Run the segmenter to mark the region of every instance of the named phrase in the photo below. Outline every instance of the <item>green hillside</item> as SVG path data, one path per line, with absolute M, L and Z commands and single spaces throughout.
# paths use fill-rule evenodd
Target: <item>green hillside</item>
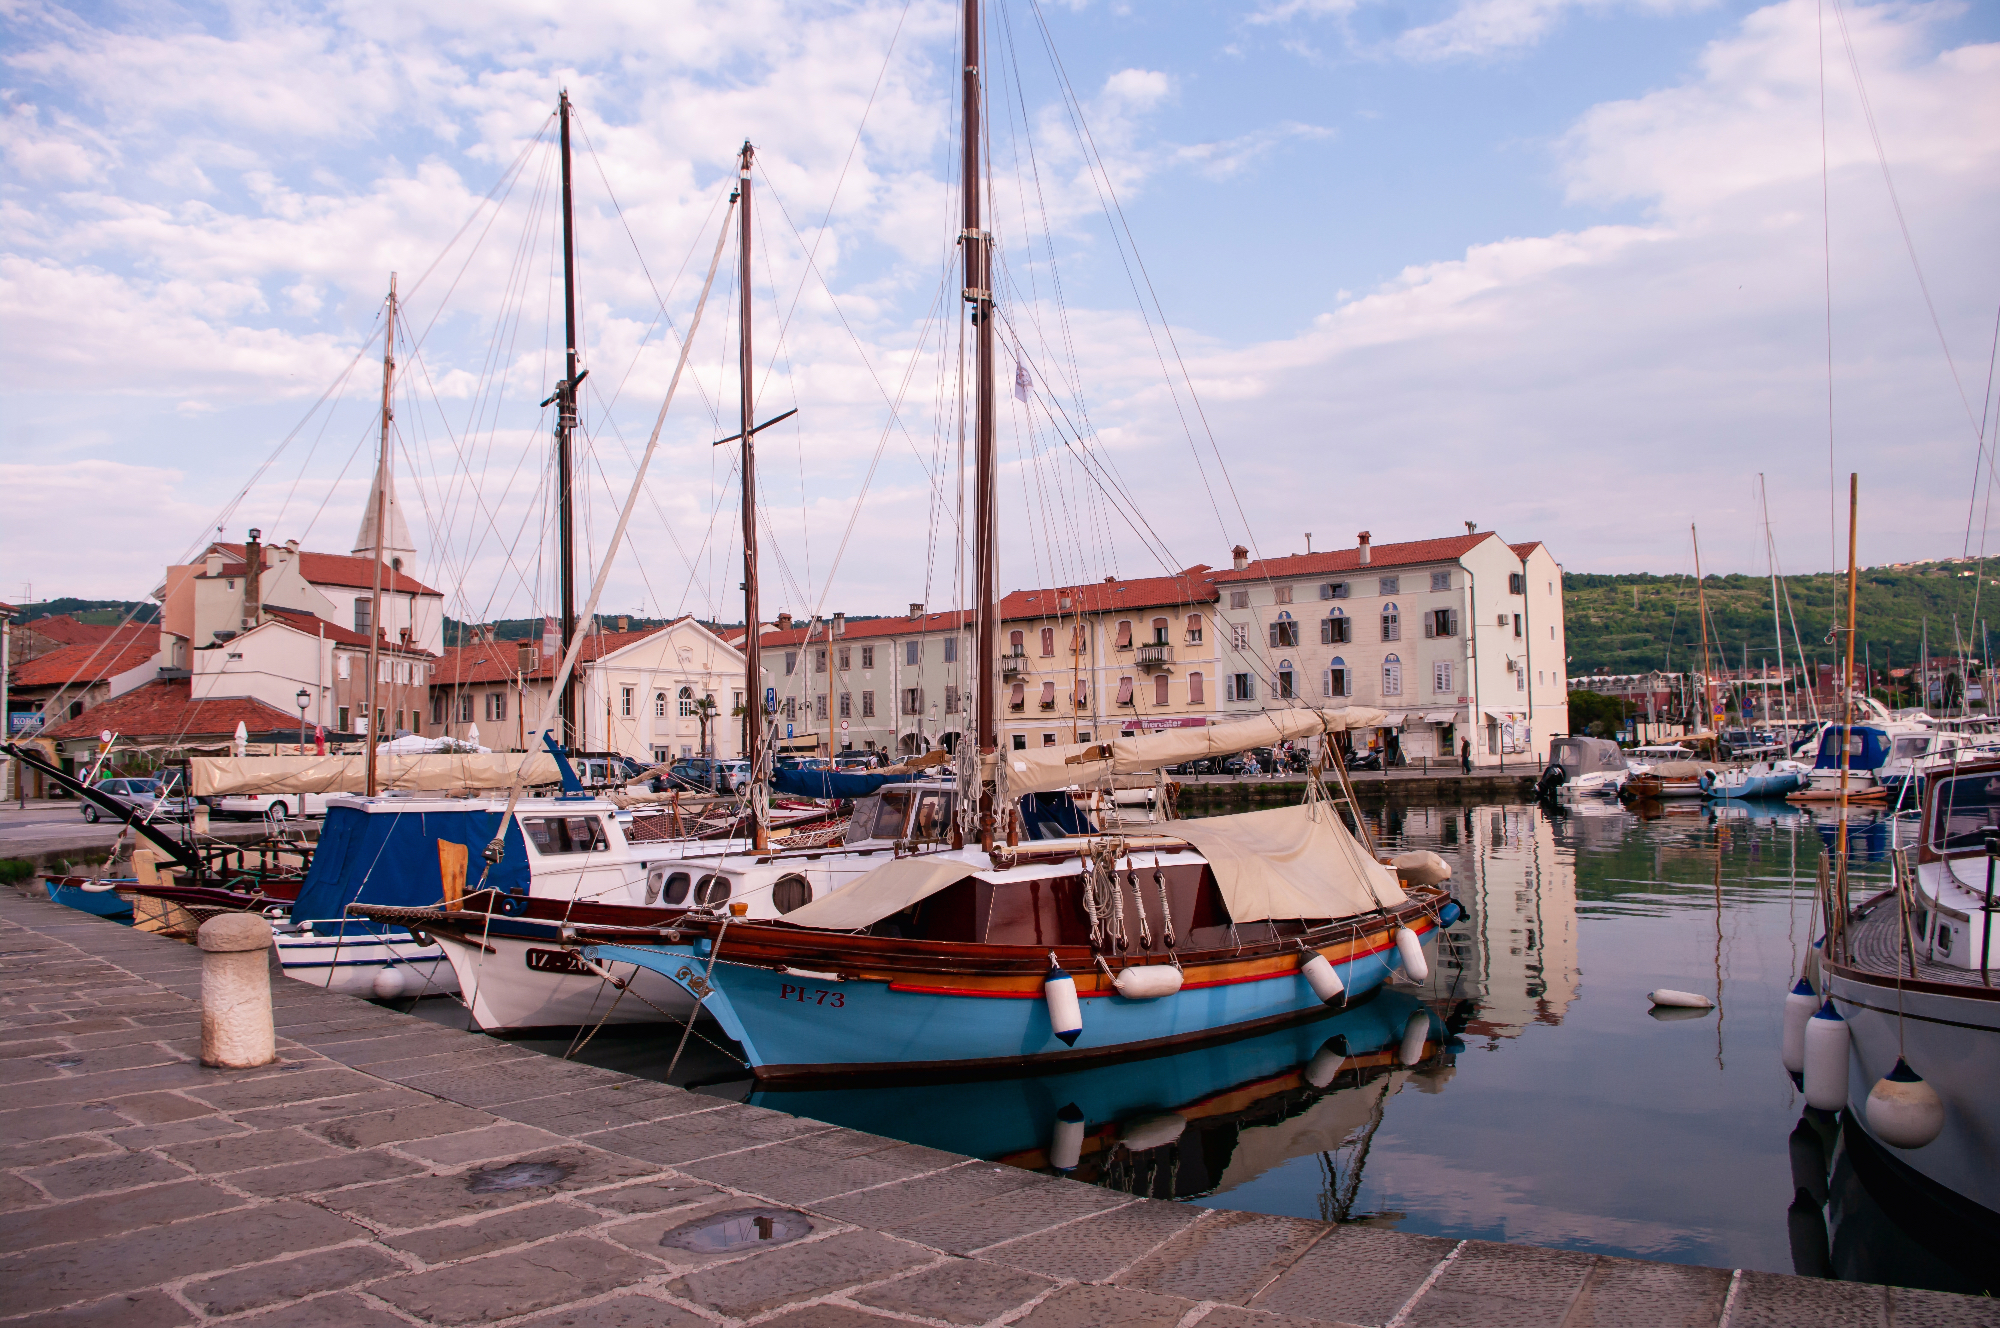
M 1564 574 L 1570 675 L 1580 687 L 1592 672 L 1630 673 L 1668 667 L 1678 670 L 1698 663 L 1700 640 L 1696 582 L 1692 576 Z M 1915 661 L 1927 617 L 1931 654 L 1954 654 L 1954 615 L 1965 655 L 1981 657 L 1980 624 L 2000 617 L 2000 566 L 1988 566 L 1982 582 L 1974 563 L 1933 562 L 1863 570 L 1859 575 L 1856 659 L 1868 659 L 1876 670 L 1907 667 Z M 1770 579 L 1734 575 L 1705 577 L 1711 643 L 1718 667 L 1741 668 L 1746 644 L 1752 668 L 1761 660 L 1776 661 Z M 1784 577 L 1779 609 L 1788 591 L 1790 615 L 1784 618 L 1785 660 L 1795 664 L 1792 618 L 1808 663 L 1833 664 L 1837 648 L 1827 642 L 1829 627 L 1846 619 L 1845 574 L 1822 573 Z

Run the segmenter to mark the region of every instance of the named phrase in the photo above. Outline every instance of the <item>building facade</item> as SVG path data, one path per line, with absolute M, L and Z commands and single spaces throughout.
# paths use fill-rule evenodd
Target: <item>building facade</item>
M 1549 737 L 1568 731 L 1562 569 L 1539 541 L 1510 545 L 1491 532 L 1376 546 L 1365 531 L 1354 548 L 1252 561 L 1239 545 L 1230 570 L 1211 573 L 1221 597 L 1215 613 L 1223 628 L 1221 710 L 1226 715 L 1245 715 L 1271 707 L 1367 705 L 1390 712 L 1383 727 L 1352 739 L 1406 760 L 1457 760 L 1467 742 L 1476 765 L 1546 757 Z
M 920 754 L 941 747 L 954 751 L 970 723 L 973 625 L 971 615 L 959 610 L 932 612 L 913 602 L 905 616 L 849 621 L 843 613 L 799 623 L 783 613 L 760 640 L 765 709 L 775 726 L 777 750 L 804 753 L 883 751 L 897 757 Z

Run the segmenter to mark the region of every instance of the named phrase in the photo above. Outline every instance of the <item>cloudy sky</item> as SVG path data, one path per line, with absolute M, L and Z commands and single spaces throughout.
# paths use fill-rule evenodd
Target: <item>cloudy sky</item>
M 1864 562 L 1957 555 L 1966 548 L 2000 298 L 2000 8 L 1965 4 L 1694 0 L 1273 0 L 1235 5 L 992 2 L 986 18 L 991 221 L 1003 255 L 1002 383 L 1024 367 L 1033 391 L 1001 398 L 1006 586 L 1221 563 L 1238 540 L 1265 554 L 1457 533 L 1466 523 L 1548 543 L 1572 571 L 1685 570 L 1695 521 L 1707 568 L 1763 572 L 1762 473 L 1779 558 L 1789 571 L 1832 565 L 1831 481 L 1862 474 Z M 575 171 L 586 383 L 583 522 L 596 560 L 655 419 L 716 240 L 739 144 L 756 143 L 758 417 L 799 411 L 760 437 L 768 609 L 876 612 L 950 600 L 958 570 L 957 14 L 935 0 L 687 3 L 59 5 L 4 0 L 0 413 L 0 596 L 139 596 L 216 527 L 340 551 L 351 545 L 375 446 L 383 297 L 392 270 L 403 294 L 395 463 L 426 573 L 465 618 L 538 613 L 551 602 L 546 398 L 561 366 L 552 107 L 565 86 L 578 106 Z M 727 254 L 604 609 L 732 615 L 738 582 L 732 433 L 735 281 Z

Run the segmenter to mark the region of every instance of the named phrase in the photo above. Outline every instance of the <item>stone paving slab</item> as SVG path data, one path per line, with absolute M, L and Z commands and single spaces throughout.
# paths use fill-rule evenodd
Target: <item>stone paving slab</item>
M 2000 1303 L 1990 1300 L 1432 1237 L 1158 1202 L 713 1098 L 557 1059 L 276 977 L 279 1064 L 231 1073 L 198 1066 L 200 954 L 193 948 L 0 890 L 0 1328 L 186 1328 L 221 1321 L 250 1328 L 382 1328 L 503 1322 L 523 1328 L 879 1328 L 892 1324 L 1074 1328 L 1299 1328 L 1315 1325 L 1733 1328 L 1783 1324 L 2000 1328 Z M 692 1249 L 687 1235 L 759 1213 L 783 1217 L 792 1239 Z

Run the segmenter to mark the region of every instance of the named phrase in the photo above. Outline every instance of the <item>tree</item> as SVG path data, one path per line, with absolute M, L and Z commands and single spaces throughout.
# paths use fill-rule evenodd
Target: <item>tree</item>
M 1582 735 L 1612 737 L 1623 727 L 1624 709 L 1622 701 L 1618 698 L 1586 690 L 1573 690 L 1568 694 L 1571 732 Z
M 709 739 L 710 725 L 717 713 L 718 707 L 713 695 L 705 695 L 692 704 L 700 729 L 701 752 L 704 757 L 714 756 Z

